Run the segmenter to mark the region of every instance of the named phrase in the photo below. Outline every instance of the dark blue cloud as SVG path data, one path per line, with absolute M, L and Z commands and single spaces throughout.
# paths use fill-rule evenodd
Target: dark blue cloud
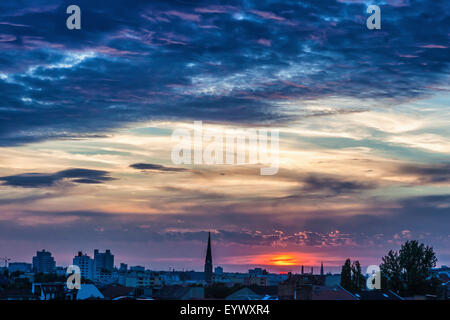
M 137 163 L 135 164 L 130 165 L 130 167 L 138 170 L 147 171 L 151 171 L 170 172 L 182 172 L 187 170 L 183 168 L 168 167 L 161 165 L 145 163 Z
M 393 104 L 426 95 L 430 88 L 446 81 L 450 53 L 448 37 L 450 22 L 448 1 L 388 1 L 386 5 L 378 1 L 382 8 L 382 30 L 366 29 L 366 4 L 333 0 L 315 1 L 126 1 L 76 1 L 82 10 L 82 31 L 69 31 L 65 26 L 67 1 L 48 0 L 44 1 L 18 1 L 0 3 L 0 145 L 16 145 L 46 139 L 104 132 L 129 122 L 156 119 L 202 120 L 251 123 L 286 122 L 292 119 L 292 112 L 281 111 L 279 102 L 335 96 L 374 99 Z
M 112 180 L 107 171 L 74 168 L 54 173 L 30 173 L 8 176 L 0 177 L 0 181 L 4 181 L 4 185 L 27 188 L 37 188 L 53 186 L 59 182 L 66 180 L 76 183 L 89 184 L 97 184 Z

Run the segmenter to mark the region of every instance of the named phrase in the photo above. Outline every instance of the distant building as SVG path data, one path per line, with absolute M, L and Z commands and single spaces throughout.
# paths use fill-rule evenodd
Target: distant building
M 84 254 L 80 251 L 77 256 L 74 257 L 73 261 L 73 265 L 75 265 L 79 267 L 80 268 L 81 276 L 86 279 L 93 280 L 95 279 L 95 261 L 88 256 L 88 255 Z
M 130 269 L 130 271 L 135 272 L 143 272 L 145 271 L 145 267 L 141 266 L 131 266 Z
M 94 259 L 97 272 L 101 272 L 102 270 L 113 271 L 114 267 L 114 254 L 113 256 L 108 248 L 104 253 L 99 252 L 99 250 L 95 248 L 94 253 Z
M 51 283 L 33 283 L 31 293 L 39 300 L 74 300 L 75 298 L 76 290 L 68 291 L 65 282 L 53 282 Z
M 120 265 L 119 272 L 127 272 L 128 270 L 128 265 L 124 263 L 121 263 Z
M 287 280 L 279 284 L 278 290 L 280 300 L 312 300 L 312 290 L 314 286 L 325 286 L 326 276 L 322 275 L 316 275 L 312 274 L 294 274 L 296 275 L 289 274 Z
M 96 275 L 96 282 L 100 283 L 101 285 L 105 285 L 110 284 L 117 283 L 119 278 L 117 272 L 102 272 Z
M 132 271 L 126 274 L 122 274 L 119 278 L 118 283 L 122 285 L 127 287 L 138 288 L 161 287 L 163 284 L 163 279 L 158 273 L 150 272 L 151 271 L 139 272 Z
M 20 262 L 13 262 L 8 264 L 8 271 L 11 273 L 18 272 L 22 272 L 24 273 L 31 272 L 32 268 L 32 264 L 28 263 Z
M 205 280 L 207 284 L 211 284 L 213 279 L 213 271 L 212 273 L 213 267 L 212 260 L 211 245 L 211 241 L 210 234 L 209 232 L 208 239 L 207 250 L 206 254 L 204 270 Z
M 244 284 L 247 286 L 253 286 L 253 285 L 257 286 L 266 287 L 268 284 L 268 276 L 256 275 L 255 276 L 251 276 L 246 278 Z
M 55 269 L 55 274 L 58 276 L 65 276 L 66 274 L 67 267 L 66 269 L 66 267 L 58 266 Z
M 42 251 L 38 251 L 35 257 L 33 257 L 32 261 L 33 266 L 33 270 L 38 273 L 53 273 L 55 269 L 56 264 L 55 261 L 50 252 L 43 250 Z
M 214 270 L 214 274 L 217 275 L 223 275 L 223 268 L 219 266 L 217 266 Z
M 252 269 L 249 269 L 248 271 L 249 275 L 267 275 L 268 272 L 264 269 L 260 268 L 256 268 Z
M 248 274 L 240 273 L 225 273 L 221 275 L 215 275 L 214 278 L 214 282 L 218 283 L 222 283 L 229 287 L 231 287 L 237 284 L 244 285 L 246 282 L 247 277 L 248 279 Z

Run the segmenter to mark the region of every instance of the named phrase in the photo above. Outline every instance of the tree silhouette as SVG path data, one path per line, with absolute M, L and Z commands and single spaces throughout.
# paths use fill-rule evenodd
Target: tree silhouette
M 348 258 L 345 263 L 342 267 L 341 272 L 341 281 L 340 283 L 343 288 L 349 291 L 354 293 L 359 292 L 365 288 L 365 284 L 366 280 L 362 273 L 360 263 L 358 260 L 354 261 L 352 265 L 350 258 Z
M 436 266 L 437 260 L 433 248 L 420 243 L 415 240 L 413 241 L 408 241 L 402 245 L 399 252 L 390 250 L 388 255 L 382 258 L 382 263 L 380 267 L 383 277 L 385 277 L 388 288 L 400 293 L 409 295 L 418 294 L 423 294 L 430 286 L 432 272 L 432 268 Z
M 358 292 L 362 291 L 365 287 L 366 286 L 366 282 L 365 278 L 362 274 L 360 263 L 357 259 L 352 265 L 352 282 L 353 292 Z
M 342 267 L 341 272 L 341 281 L 340 283 L 343 288 L 350 291 L 353 291 L 353 285 L 351 279 L 351 260 L 348 258 Z

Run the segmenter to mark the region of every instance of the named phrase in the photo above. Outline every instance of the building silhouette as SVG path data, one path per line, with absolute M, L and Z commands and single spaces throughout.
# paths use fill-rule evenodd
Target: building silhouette
M 73 265 L 79 266 L 80 270 L 81 276 L 86 279 L 93 280 L 95 279 L 95 264 L 94 260 L 89 257 L 88 255 L 84 254 L 80 251 L 77 256 L 76 255 L 73 259 Z
M 210 233 L 209 231 L 208 238 L 208 242 L 206 256 L 205 261 L 205 265 L 204 270 L 205 280 L 207 284 L 211 284 L 212 283 L 213 275 L 212 255 L 211 250 L 211 242 Z
M 36 256 L 33 257 L 32 262 L 33 266 L 33 270 L 38 273 L 53 273 L 55 270 L 56 263 L 50 252 L 43 250 L 41 251 L 37 251 Z
M 114 268 L 114 255 L 112 255 L 110 250 L 108 249 L 103 253 L 102 253 L 98 251 L 100 250 L 96 249 L 94 251 L 94 255 L 95 265 L 97 273 L 101 273 L 103 270 L 111 272 Z
M 311 300 L 313 296 L 318 293 L 313 290 L 325 286 L 326 277 L 323 273 L 323 263 L 321 263 L 321 274 L 319 275 L 313 273 L 313 268 L 311 268 L 311 273 L 304 273 L 302 268 L 302 274 L 288 274 L 288 279 L 280 283 L 278 287 L 279 299 L 282 300 Z

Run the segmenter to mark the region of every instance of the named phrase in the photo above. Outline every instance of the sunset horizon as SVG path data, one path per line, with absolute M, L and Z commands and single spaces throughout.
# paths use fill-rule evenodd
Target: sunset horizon
M 29 264 L 38 250 L 50 250 L 58 266 L 69 266 L 79 250 L 92 257 L 94 249 L 111 250 L 117 264 L 139 265 L 151 270 L 203 270 L 208 232 L 211 232 L 213 267 L 220 266 L 227 272 L 245 272 L 257 266 L 274 273 L 298 273 L 302 265 L 318 273 L 322 262 L 326 272 L 339 273 L 347 257 L 363 266 L 380 265 L 384 255 L 412 239 L 434 248 L 438 266 L 450 265 L 450 96 L 448 23 L 449 3 L 445 1 L 400 0 L 248 1 L 144 1 L 110 2 L 75 1 L 81 12 L 80 25 L 67 9 L 71 1 L 45 0 L 27 3 L 2 1 L 0 7 L 0 257 Z M 368 5 L 381 6 L 381 26 L 370 28 Z

